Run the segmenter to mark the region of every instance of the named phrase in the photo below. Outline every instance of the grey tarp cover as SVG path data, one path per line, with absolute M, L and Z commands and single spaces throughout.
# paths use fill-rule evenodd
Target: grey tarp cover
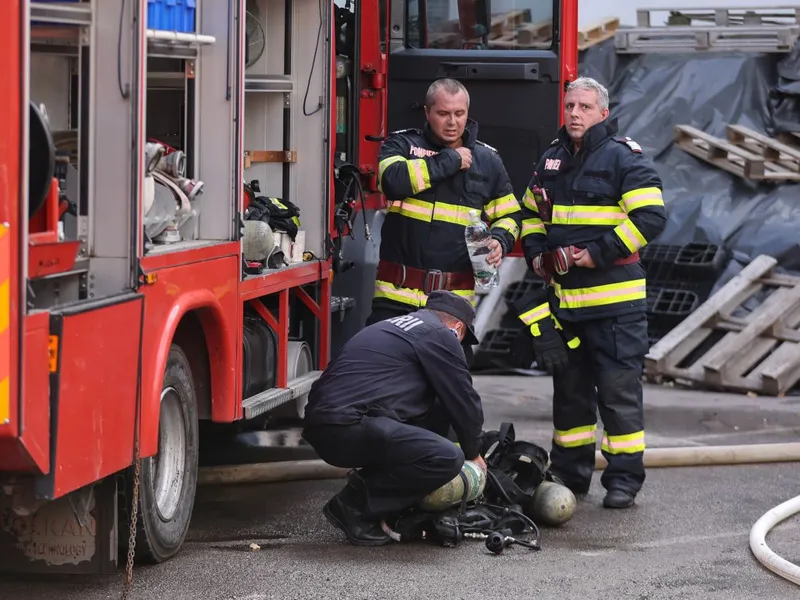
M 719 283 L 723 283 L 757 255 L 766 254 L 775 257 L 783 269 L 800 274 L 800 183 L 765 184 L 747 181 L 695 158 L 672 144 L 675 124 L 691 125 L 712 135 L 725 138 L 726 124 L 741 124 L 768 135 L 781 131 L 800 131 L 800 44 L 791 54 L 711 53 L 616 55 L 612 39 L 581 52 L 579 74 L 593 77 L 609 87 L 612 117 L 617 117 L 621 134 L 636 140 L 655 161 L 664 183 L 664 196 L 668 212 L 668 225 L 657 243 L 678 245 L 693 241 L 717 244 L 729 251 L 733 258 Z

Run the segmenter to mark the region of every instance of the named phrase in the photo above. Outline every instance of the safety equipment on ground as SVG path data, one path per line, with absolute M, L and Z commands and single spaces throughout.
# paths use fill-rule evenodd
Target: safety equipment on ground
M 485 545 L 488 550 L 495 554 L 502 554 L 503 550 L 513 544 L 516 544 L 533 549 L 538 550 L 539 546 L 531 542 L 520 540 L 510 536 L 506 536 L 499 532 L 491 532 L 486 538 Z
M 501 423 L 499 430 L 484 432 L 481 442 L 481 453 L 487 465 L 486 484 L 482 495 L 473 501 L 462 499 L 460 505 L 439 512 L 423 511 L 416 507 L 384 521 L 382 525 L 384 531 L 395 541 L 406 542 L 423 539 L 436 541 L 445 546 L 455 546 L 465 539 L 483 539 L 494 532 L 517 538 L 522 535 L 532 533 L 535 539 L 525 542 L 531 548 L 540 549 L 540 532 L 535 522 L 523 509 L 533 501 L 537 488 L 544 482 L 553 482 L 553 477 L 549 470 L 550 463 L 547 451 L 533 443 L 515 439 L 513 423 Z M 550 515 L 555 511 L 551 508 L 543 513 Z M 562 518 L 567 518 L 565 510 Z
M 560 332 L 556 329 L 555 324 L 552 318 L 546 318 L 536 324 L 536 330 L 538 330 L 538 334 L 534 333 L 534 326 L 531 327 L 533 335 L 533 344 L 534 352 L 538 366 L 547 372 L 552 375 L 561 371 L 565 368 L 569 360 L 566 343 Z
M 486 475 L 482 468 L 472 461 L 465 461 L 459 474 L 446 484 L 426 496 L 420 503 L 420 509 L 433 512 L 441 511 L 461 503 L 463 501 L 470 502 L 475 500 L 483 493 L 486 481 Z
M 571 519 L 576 509 L 577 503 L 574 493 L 567 487 L 554 481 L 543 481 L 537 488 L 531 500 L 523 508 L 525 513 L 536 522 L 554 526 L 562 525 Z

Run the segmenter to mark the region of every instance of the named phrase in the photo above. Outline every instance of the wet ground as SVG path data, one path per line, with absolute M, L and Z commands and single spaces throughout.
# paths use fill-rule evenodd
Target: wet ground
M 542 551 L 536 552 L 514 545 L 498 557 L 489 553 L 481 541 L 467 541 L 452 550 L 423 543 L 368 549 L 350 547 L 339 532 L 328 525 L 319 511 L 324 501 L 341 487 L 341 481 L 330 481 L 200 488 L 188 542 L 179 557 L 165 565 L 136 568 L 132 598 L 181 600 L 354 599 L 558 599 L 635 599 L 782 600 L 800 595 L 799 589 L 760 566 L 749 551 L 748 534 L 755 521 L 770 508 L 800 493 L 799 464 L 788 464 L 652 469 L 634 508 L 627 511 L 611 511 L 601 508 L 602 492 L 597 474 L 592 491 L 568 525 L 542 531 Z M 800 430 L 800 398 L 756 398 L 648 387 L 646 391 L 648 446 L 653 447 L 718 445 L 797 441 Z M 519 438 L 548 444 L 550 383 L 548 378 L 479 377 L 475 380 L 485 399 L 487 426 L 496 427 L 502 419 L 513 421 Z M 122 574 L 98 580 L 20 581 L 0 584 L 0 600 L 96 600 L 120 597 Z M 800 563 L 800 515 L 776 527 L 767 540 L 772 549 L 788 560 Z M 286 446 L 279 451 L 280 459 L 309 454 Z

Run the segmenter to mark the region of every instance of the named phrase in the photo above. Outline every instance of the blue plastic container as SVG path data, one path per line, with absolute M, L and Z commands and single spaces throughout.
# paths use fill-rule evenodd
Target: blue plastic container
M 187 32 L 195 32 L 196 0 L 178 0 L 180 7 L 179 6 L 180 17 L 178 27 L 178 31 Z
M 196 0 L 148 0 L 148 28 L 153 29 L 173 31 L 189 33 L 195 31 Z

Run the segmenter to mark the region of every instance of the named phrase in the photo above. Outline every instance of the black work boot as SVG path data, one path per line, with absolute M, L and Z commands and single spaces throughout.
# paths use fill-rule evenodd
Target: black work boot
M 617 508 L 622 509 L 631 507 L 634 503 L 635 495 L 620 489 L 610 489 L 604 499 L 603 504 L 604 508 Z
M 323 509 L 323 513 L 328 521 L 334 526 L 342 530 L 351 544 L 359 546 L 377 546 L 389 544 L 393 541 L 382 529 L 378 520 L 366 517 L 363 513 L 366 494 L 366 489 L 362 479 L 356 474 L 351 474 L 350 479 L 344 489 L 328 501 Z

